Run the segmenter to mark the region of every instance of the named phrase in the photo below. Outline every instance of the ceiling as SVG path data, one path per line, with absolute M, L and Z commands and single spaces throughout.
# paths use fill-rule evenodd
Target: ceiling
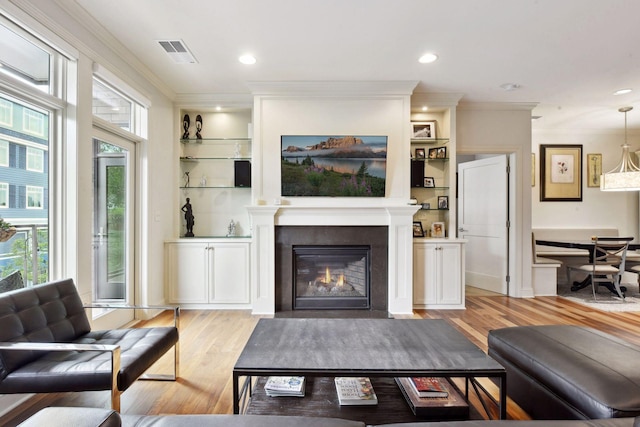
M 88 14 L 86 25 L 104 39 L 107 32 L 127 49 L 175 94 L 249 94 L 248 81 L 418 81 L 416 92 L 443 92 L 463 94 L 462 103 L 538 103 L 532 114 L 541 118 L 533 122 L 533 128 L 621 129 L 625 120 L 617 108 L 628 105 L 637 106 L 628 116 L 630 127 L 640 128 L 640 24 L 640 0 L 261 0 L 56 0 L 77 16 Z M 161 48 L 157 40 L 183 40 L 197 60 L 196 64 L 177 64 Z M 430 64 L 420 64 L 417 59 L 425 52 L 437 53 L 439 60 Z M 248 51 L 257 58 L 257 63 L 249 66 L 240 63 L 237 58 Z M 614 96 L 612 92 L 624 88 L 635 89 L 630 94 Z M 520 88 L 509 91 L 500 88 L 505 83 L 516 83 Z

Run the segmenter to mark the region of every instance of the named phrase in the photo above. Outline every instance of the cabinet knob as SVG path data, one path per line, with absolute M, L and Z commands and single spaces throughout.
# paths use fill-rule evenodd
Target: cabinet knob
M 461 227 L 457 230 L 460 232 L 466 232 L 469 230 L 467 230 L 462 227 Z

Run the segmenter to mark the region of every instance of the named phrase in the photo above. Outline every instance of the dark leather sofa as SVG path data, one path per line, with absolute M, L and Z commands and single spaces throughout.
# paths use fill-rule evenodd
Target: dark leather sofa
M 575 325 L 542 325 L 510 327 L 490 331 L 488 337 L 488 354 L 504 366 L 507 372 L 507 394 L 534 419 L 595 419 L 633 417 L 640 416 L 640 347 L 598 330 Z
M 92 408 L 69 408 L 54 407 L 43 409 L 21 424 L 20 427 L 65 427 L 69 426 L 82 427 L 196 427 L 204 426 L 219 427 L 365 427 L 365 423 L 334 418 L 287 416 L 249 415 L 164 415 L 160 416 L 120 415 L 112 410 Z M 618 418 L 599 420 L 546 421 L 464 421 L 388 424 L 383 427 L 545 427 L 640 427 L 640 423 L 633 418 Z
M 0 394 L 64 392 L 110 390 L 113 409 L 120 410 L 120 395 L 156 361 L 174 346 L 175 350 L 176 371 L 173 377 L 177 376 L 178 356 L 178 321 L 179 309 L 174 308 L 175 326 L 162 327 L 92 331 L 86 312 L 73 281 L 68 279 L 0 294 Z

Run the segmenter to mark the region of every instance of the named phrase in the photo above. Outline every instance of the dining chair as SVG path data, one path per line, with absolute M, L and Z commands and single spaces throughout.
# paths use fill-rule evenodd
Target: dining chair
M 586 273 L 590 276 L 594 299 L 597 299 L 596 295 L 598 287 L 600 283 L 613 283 L 616 291 L 621 298 L 625 297 L 620 287 L 621 279 L 625 269 L 626 256 L 629 243 L 634 237 L 592 237 L 594 245 L 590 257 L 590 264 L 567 266 L 567 272 L 569 283 L 571 283 L 571 272 L 575 270 Z

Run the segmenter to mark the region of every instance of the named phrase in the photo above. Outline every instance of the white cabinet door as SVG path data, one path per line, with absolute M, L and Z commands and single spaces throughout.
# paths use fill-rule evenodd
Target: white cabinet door
M 166 247 L 166 269 L 169 299 L 170 303 L 203 303 L 208 300 L 209 260 L 212 254 L 207 243 L 169 243 Z
M 209 302 L 216 303 L 249 303 L 249 244 L 225 244 L 223 245 L 215 245 L 213 249 L 213 278 Z
M 461 283 L 461 245 L 455 244 L 443 244 L 436 247 L 437 258 L 439 277 L 437 283 L 438 294 L 437 299 L 439 304 L 453 305 L 462 304 L 463 302 L 461 297 L 464 284 Z
M 464 266 L 463 247 L 462 242 L 439 242 L 419 241 L 414 244 L 414 265 L 413 269 L 414 293 L 414 305 L 418 308 L 464 308 L 464 289 L 463 270 Z

